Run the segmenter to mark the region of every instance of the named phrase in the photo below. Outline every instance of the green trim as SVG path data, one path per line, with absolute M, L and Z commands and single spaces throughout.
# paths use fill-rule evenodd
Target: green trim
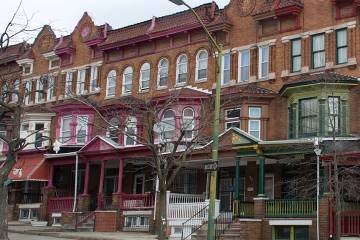
M 340 100 L 341 105 L 340 107 L 340 111 L 341 117 L 339 117 L 341 122 L 340 127 L 341 125 L 341 134 L 343 135 L 347 135 L 349 130 L 349 123 L 348 119 L 349 114 L 348 107 L 348 101 L 344 99 Z
M 259 178 L 258 193 L 258 197 L 263 197 L 267 196 L 265 194 L 265 156 L 261 155 L 259 157 L 258 155 L 259 163 Z
M 325 109 L 326 100 L 324 99 L 319 99 L 319 132 L 320 136 L 324 136 L 325 134 L 325 115 L 326 107 Z
M 236 159 L 236 175 L 234 187 L 235 187 L 235 198 L 236 200 L 240 200 L 240 184 L 241 186 L 240 179 L 240 159 Z
M 294 63 L 294 58 L 300 57 L 300 62 L 301 64 L 302 63 L 302 55 L 301 53 L 302 49 L 302 45 L 301 38 L 298 38 L 291 40 L 291 72 L 294 73 L 301 72 L 301 65 L 300 63 L 300 68 L 299 70 L 295 71 L 294 70 L 294 66 L 293 61 Z M 293 55 L 293 43 L 296 41 L 300 41 L 300 54 L 298 55 Z

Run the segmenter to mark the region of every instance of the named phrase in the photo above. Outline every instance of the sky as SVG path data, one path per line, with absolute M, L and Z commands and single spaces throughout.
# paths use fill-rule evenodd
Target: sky
M 106 22 L 110 24 L 113 28 L 117 28 L 144 21 L 150 19 L 154 16 L 159 17 L 187 9 L 183 6 L 177 6 L 167 0 L 22 0 L 22 5 L 15 22 L 21 25 L 25 24 L 25 19 L 30 19 L 30 29 L 36 29 L 46 24 L 50 24 L 56 32 L 58 36 L 71 33 L 84 12 L 87 11 L 98 26 Z M 1 8 L 3 9 L 0 20 L 0 34 L 3 33 L 7 25 L 19 4 L 20 0 L 2 0 Z M 13 39 L 13 43 L 25 40 L 31 41 L 37 34 L 33 31 L 28 34 L 23 34 Z M 193 7 L 206 3 L 211 2 L 211 0 L 187 0 L 188 4 Z M 217 4 L 222 8 L 229 3 L 230 0 L 216 0 Z M 15 31 L 17 26 L 11 27 Z

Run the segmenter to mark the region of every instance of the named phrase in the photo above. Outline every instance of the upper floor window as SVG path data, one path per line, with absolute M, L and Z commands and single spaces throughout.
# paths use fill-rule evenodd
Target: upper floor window
M 43 131 L 45 127 L 45 124 L 43 123 L 35 123 L 35 147 L 38 148 L 39 148 L 43 146 L 43 142 L 44 138 L 43 137 Z
M 90 92 L 93 92 L 97 90 L 98 73 L 98 66 L 94 65 L 96 66 L 91 66 L 90 81 Z
M 23 75 L 27 75 L 32 74 L 33 68 L 33 64 L 31 63 L 26 63 L 22 65 Z
M 11 97 L 11 101 L 16 103 L 18 100 L 19 93 L 20 87 L 20 80 L 18 79 L 14 81 L 13 92 Z
M 25 104 L 31 104 L 32 102 L 32 81 L 27 81 L 25 85 Z
M 205 80 L 207 79 L 208 67 L 208 53 L 206 50 L 203 50 L 199 51 L 196 57 L 196 81 L 200 81 Z
M 230 83 L 230 57 L 231 57 L 230 53 L 223 55 L 222 64 L 221 77 L 221 81 L 222 85 L 226 85 Z
M 109 121 L 110 125 L 108 129 L 108 135 L 114 142 L 118 142 L 119 138 L 118 139 L 119 135 L 119 122 L 118 118 L 114 117 L 115 118 L 111 118 L 110 123 Z
M 177 60 L 176 80 L 176 82 L 177 85 L 182 85 L 186 83 L 188 76 L 188 58 L 186 54 L 183 54 L 179 56 Z
M 169 61 L 165 58 L 164 58 L 160 60 L 158 66 L 158 87 L 166 87 L 168 83 L 168 77 Z
M 36 86 L 35 101 L 38 103 L 42 102 L 44 99 L 44 85 L 43 81 L 44 82 L 43 78 L 41 78 L 36 81 Z
M 183 137 L 185 140 L 189 140 L 193 139 L 194 136 L 195 124 L 194 112 L 192 108 L 185 108 L 183 111 L 183 120 L 182 118 L 183 124 L 182 129 L 184 132 Z
M 122 93 L 125 94 L 130 94 L 132 89 L 133 70 L 133 68 L 129 66 L 124 71 L 123 76 Z
M 248 130 L 249 134 L 253 136 L 258 139 L 260 139 L 261 135 L 261 119 L 260 121 L 261 115 L 261 107 L 249 107 L 249 123 Z
M 149 89 L 150 79 L 150 65 L 149 63 L 145 63 L 141 66 L 140 73 L 140 91 L 148 90 Z
M 62 116 L 60 138 L 62 143 L 66 143 L 70 141 L 71 137 L 71 128 L 72 116 L 70 115 L 66 116 Z
M 268 78 L 269 70 L 269 46 L 260 46 L 259 49 L 259 79 L 266 79 Z
M 173 110 L 169 109 L 164 112 L 160 126 L 160 132 L 159 130 L 160 140 L 162 142 L 171 141 L 174 139 L 175 135 L 175 114 Z
M 318 102 L 317 98 L 310 98 L 306 99 L 303 99 L 299 101 L 299 115 L 300 127 L 299 125 L 300 136 L 305 137 L 316 136 L 318 131 Z
M 325 67 L 325 35 L 323 34 L 320 34 L 312 36 L 312 66 L 314 69 L 318 68 Z
M 54 59 L 50 59 L 49 62 L 49 70 L 51 70 L 59 67 L 60 65 L 60 59 L 58 58 L 52 58 Z
M 295 39 L 291 41 L 291 72 L 300 72 L 301 70 L 301 64 L 302 60 L 301 51 L 301 39 Z
M 108 73 L 107 78 L 107 82 L 106 95 L 107 97 L 111 97 L 115 96 L 116 84 L 116 71 L 114 70 L 112 70 Z
M 55 78 L 54 76 L 50 76 L 48 77 L 47 86 L 47 101 L 52 101 L 55 95 Z
M 241 111 L 240 108 L 232 108 L 234 109 L 229 109 L 225 110 L 225 129 L 228 129 L 233 127 L 240 128 L 240 115 Z
M 348 59 L 348 44 L 347 33 L 347 29 L 341 29 L 336 31 L 336 63 L 338 64 L 342 64 L 347 63 Z
M 250 77 L 250 50 L 247 49 L 240 52 L 239 53 L 239 81 L 241 82 L 245 82 L 249 81 Z
M 88 132 L 88 116 L 84 116 L 78 115 L 77 117 L 76 134 L 76 143 L 80 144 L 84 144 L 87 140 Z
M 134 117 L 128 117 L 128 118 L 126 122 L 125 129 L 124 140 L 125 146 L 131 146 L 136 145 L 137 124 L 137 119 Z
M 76 93 L 78 95 L 80 95 L 84 93 L 85 89 L 85 81 L 86 73 L 86 69 L 80 69 L 78 72 L 77 80 Z
M 73 73 L 71 72 L 66 72 L 65 90 L 65 96 L 67 97 L 72 95 L 72 81 Z

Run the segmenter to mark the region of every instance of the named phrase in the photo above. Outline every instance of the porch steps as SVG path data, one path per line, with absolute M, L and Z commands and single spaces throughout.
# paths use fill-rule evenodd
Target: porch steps
M 230 226 L 220 238 L 222 240 L 236 240 L 240 239 L 240 237 L 241 227 L 240 222 L 235 222 L 230 225 Z M 194 240 L 206 240 L 207 238 L 207 225 L 203 225 L 205 226 L 203 227 L 196 232 L 196 235 L 193 235 L 191 239 Z

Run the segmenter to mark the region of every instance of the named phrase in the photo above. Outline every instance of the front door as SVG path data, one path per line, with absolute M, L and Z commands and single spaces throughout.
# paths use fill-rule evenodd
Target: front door
M 142 194 L 144 193 L 145 181 L 145 176 L 142 174 L 138 175 L 135 175 L 134 179 L 134 183 L 133 192 L 135 194 Z
M 233 191 L 233 179 L 231 178 L 221 178 L 219 184 L 219 192 L 220 206 L 220 210 L 221 212 L 225 212 L 232 211 Z

